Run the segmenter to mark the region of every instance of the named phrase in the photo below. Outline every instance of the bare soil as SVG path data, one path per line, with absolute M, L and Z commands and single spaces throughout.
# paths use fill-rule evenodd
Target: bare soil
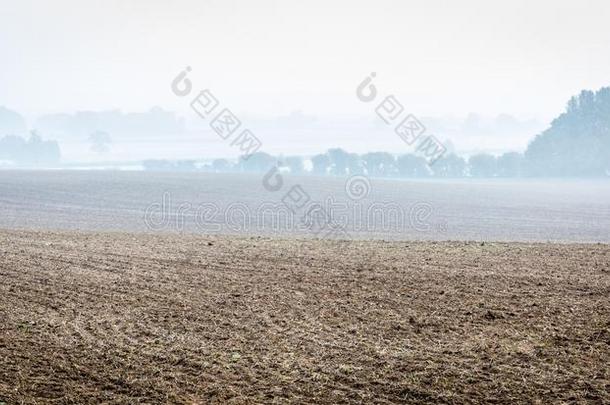
M 342 241 L 104 233 L 0 231 L 0 402 L 8 403 L 411 403 L 610 403 L 610 246 L 606 244 L 525 244 L 519 243 Z

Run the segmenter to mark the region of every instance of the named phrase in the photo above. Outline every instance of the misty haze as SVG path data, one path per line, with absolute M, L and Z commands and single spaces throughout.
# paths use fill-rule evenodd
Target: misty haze
M 262 1 L 24 0 L 3 0 L 0 22 L 0 52 L 3 61 L 0 102 L 0 405 L 23 403 L 610 403 L 610 5 L 603 1 L 359 1 Z

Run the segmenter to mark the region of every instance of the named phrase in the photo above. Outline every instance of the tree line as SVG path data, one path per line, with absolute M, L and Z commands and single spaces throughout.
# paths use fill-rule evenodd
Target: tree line
M 470 177 L 610 177 L 610 87 L 605 87 L 596 92 L 584 91 L 569 100 L 565 111 L 551 123 L 551 127 L 534 138 L 524 153 L 510 152 L 497 156 L 489 154 L 476 154 L 466 159 L 455 154 L 448 154 L 430 165 L 421 157 L 410 154 L 396 156 L 386 152 L 372 152 L 360 155 L 336 148 L 310 158 L 306 166 L 304 158 L 298 156 L 276 157 L 260 152 L 253 155 L 248 159 L 234 162 L 224 159 L 218 159 L 202 167 L 203 170 L 217 172 L 259 172 L 267 170 L 269 166 L 278 164 L 295 174 L 335 175 L 339 176 L 361 174 L 378 177 L 397 177 L 408 178 L 431 177 L 449 178 Z
M 307 159 L 299 156 L 275 157 L 263 152 L 255 153 L 248 158 L 235 161 L 218 159 L 202 166 L 196 166 L 195 161 L 168 162 L 164 161 L 144 161 L 144 168 L 151 170 L 202 170 L 210 172 L 263 172 L 273 165 L 279 165 L 293 174 L 335 175 L 339 176 L 362 174 L 377 177 L 419 178 L 424 177 L 454 178 L 465 177 L 610 177 L 610 87 L 595 92 L 585 91 L 570 100 L 564 113 L 552 122 L 550 128 L 534 138 L 524 153 L 510 152 L 498 156 L 482 153 L 465 158 L 454 154 L 448 154 L 430 165 L 421 157 L 412 154 L 396 155 L 385 152 L 372 152 L 364 154 L 350 153 L 340 148 L 335 148 Z
M 196 170 L 219 173 L 261 173 L 276 165 L 282 169 L 296 175 L 329 175 L 333 176 L 364 175 L 375 177 L 416 178 L 432 177 L 453 178 L 470 176 L 475 177 L 516 177 L 522 175 L 523 154 L 509 152 L 497 158 L 488 154 L 474 155 L 467 160 L 454 154 L 444 156 L 431 165 L 422 157 L 411 154 L 396 156 L 386 152 L 372 152 L 364 154 L 350 153 L 340 148 L 333 148 L 324 153 L 318 154 L 308 159 L 298 156 L 275 156 L 262 152 L 258 152 L 245 159 L 234 161 L 227 159 L 216 159 L 209 163 L 200 166 L 193 160 L 174 161 L 150 160 L 144 162 L 145 169 L 152 170 L 192 171 Z

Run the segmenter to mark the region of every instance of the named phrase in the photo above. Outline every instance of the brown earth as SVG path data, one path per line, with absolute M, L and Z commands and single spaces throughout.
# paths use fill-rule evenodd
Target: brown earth
M 603 244 L 580 245 L 454 242 L 354 242 L 249 238 L 0 231 L 0 404 L 31 403 L 522 403 L 541 402 L 610 403 L 610 245 Z

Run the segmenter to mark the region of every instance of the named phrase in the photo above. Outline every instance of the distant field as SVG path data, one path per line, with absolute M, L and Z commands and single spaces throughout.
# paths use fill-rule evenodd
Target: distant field
M 0 231 L 0 402 L 15 403 L 367 403 L 610 403 L 610 247 L 604 244 L 521 244 L 517 243 L 305 241 L 252 238 L 85 233 Z
M 282 200 L 293 186 L 299 185 L 311 200 L 322 203 L 333 222 L 345 227 L 349 237 L 354 239 L 527 241 L 610 242 L 610 181 L 606 180 L 501 180 L 411 181 L 369 179 L 364 190 L 356 188 L 350 192 L 346 192 L 346 178 L 284 177 L 284 183 L 279 191 L 269 191 L 262 186 L 263 175 L 129 172 L 23 171 L 0 171 L 0 228 L 93 230 L 142 232 L 149 231 L 219 234 L 311 237 L 321 235 L 302 226 L 300 215 L 291 214 Z M 148 207 L 152 217 L 153 227 L 148 227 L 144 217 Z

